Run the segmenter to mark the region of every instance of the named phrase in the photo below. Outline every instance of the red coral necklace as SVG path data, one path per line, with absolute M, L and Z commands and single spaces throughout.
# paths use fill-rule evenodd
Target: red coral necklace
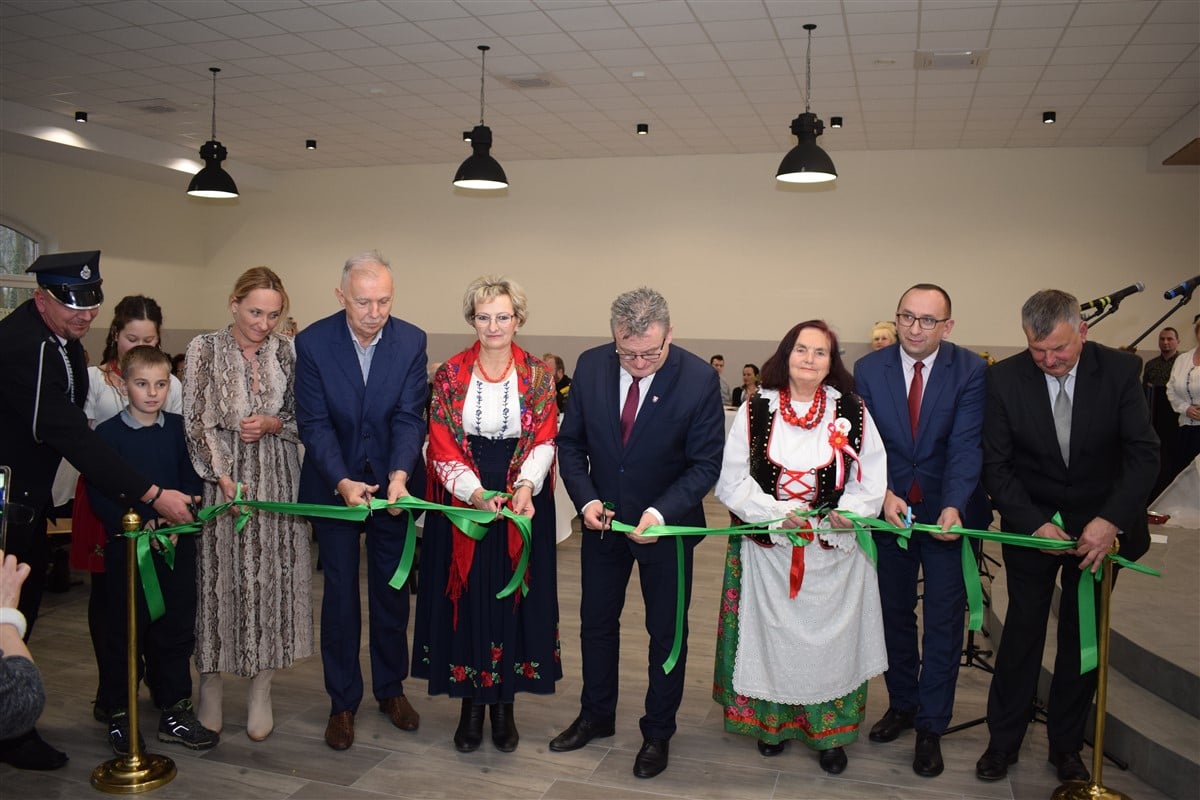
M 820 386 L 815 394 L 809 410 L 801 419 L 791 405 L 791 396 L 790 387 L 785 387 L 780 390 L 780 414 L 785 421 L 794 426 L 810 430 L 816 427 L 819 421 L 823 418 L 826 406 L 826 394 L 824 386 Z
M 510 353 L 508 361 L 498 378 L 493 378 L 486 370 L 481 359 L 477 359 L 476 364 L 482 377 L 490 383 L 500 383 L 505 379 L 514 362 L 514 358 L 511 352 Z

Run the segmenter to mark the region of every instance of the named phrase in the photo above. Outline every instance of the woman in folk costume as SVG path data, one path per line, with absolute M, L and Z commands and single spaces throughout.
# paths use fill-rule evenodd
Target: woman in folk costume
M 788 739 L 797 739 L 818 752 L 820 767 L 830 774 L 842 773 L 848 761 L 843 747 L 855 741 L 866 707 L 867 680 L 888 668 L 875 570 L 853 533 L 828 530 L 852 527 L 834 508 L 872 517 L 878 515 L 886 489 L 886 459 L 882 441 L 840 357 L 837 338 L 824 321 L 814 320 L 793 326 L 763 368 L 761 393 L 738 410 L 726 444 L 716 496 L 740 519 L 752 524 L 785 518 L 770 525 L 777 533 L 730 537 L 727 550 L 714 683 L 714 699 L 724 707 L 725 730 L 754 737 L 763 757 L 781 754 Z M 818 517 L 797 517 L 796 511 L 831 509 Z M 807 546 L 794 546 L 786 533 L 798 536 Z
M 517 691 L 551 694 L 562 674 L 559 654 L 554 502 L 551 479 L 558 422 L 553 373 L 546 365 L 512 342 L 515 332 L 527 319 L 525 294 L 514 281 L 488 276 L 473 281 L 464 295 L 463 314 L 476 331 L 478 343 L 448 360 L 434 375 L 429 420 L 430 500 L 498 512 L 504 507 L 532 519 L 532 543 L 522 589 L 500 600 L 495 595 L 510 582 L 525 545 L 515 525 L 499 516 L 477 543 L 439 514 L 427 514 L 423 538 L 414 640 L 413 675 L 429 680 L 429 692 L 462 699 L 461 717 L 453 741 L 460 752 L 473 752 L 481 743 L 485 706 L 490 710 L 492 741 L 499 750 L 510 753 L 519 743 L 512 705 Z M 491 490 L 511 493 L 511 499 L 484 496 Z

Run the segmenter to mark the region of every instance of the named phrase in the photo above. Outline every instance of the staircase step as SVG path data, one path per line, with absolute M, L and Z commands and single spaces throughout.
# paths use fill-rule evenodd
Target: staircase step
M 1195 677 L 1195 665 L 1173 663 L 1173 651 L 1187 652 L 1190 647 L 1190 661 L 1196 661 L 1196 625 L 1156 642 L 1148 626 L 1129 636 L 1122 635 L 1121 657 L 1114 655 L 1109 668 L 1104 750 L 1129 765 L 1130 771 L 1140 779 L 1172 797 L 1194 798 L 1200 781 L 1200 721 L 1195 712 L 1196 696 L 1180 698 Z M 1163 593 L 1177 582 L 1147 590 L 1144 584 L 1163 580 L 1126 572 L 1121 576 L 1114 606 L 1114 623 L 1138 628 L 1138 617 L 1115 611 L 1137 592 L 1140 606 L 1148 602 L 1161 603 L 1153 612 L 1169 620 L 1179 599 L 1169 601 Z M 1003 568 L 996 570 L 984 623 L 990 632 L 993 647 L 1001 641 L 1008 601 Z M 1054 630 L 1048 631 L 1039 684 L 1039 698 L 1047 698 L 1056 651 Z M 1156 544 L 1146 561 L 1157 567 L 1167 559 L 1167 553 L 1155 553 Z M 1094 730 L 1094 708 L 1086 732 L 1089 741 Z M 1051 625 L 1057 625 L 1057 591 Z M 1118 630 L 1113 628 L 1111 644 L 1115 652 Z M 1103 767 L 1106 772 L 1118 769 L 1108 760 Z M 1091 751 L 1084 751 L 1084 762 L 1091 766 Z M 1180 637 L 1188 647 L 1173 647 Z M 993 555 L 999 555 L 999 547 L 988 546 Z M 1179 571 L 1194 564 L 1180 564 Z M 1178 558 L 1179 547 L 1170 557 Z

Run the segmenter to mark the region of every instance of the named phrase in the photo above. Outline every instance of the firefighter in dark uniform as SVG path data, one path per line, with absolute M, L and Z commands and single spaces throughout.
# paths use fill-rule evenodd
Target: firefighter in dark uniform
M 27 623 L 26 640 L 35 623 L 44 585 L 49 551 L 46 532 L 52 482 L 63 457 L 105 493 L 150 503 L 162 518 L 172 523 L 192 520 L 189 495 L 173 490 L 164 491 L 131 468 L 92 431 L 83 410 L 89 387 L 81 338 L 87 333 L 103 301 L 98 250 L 41 256 L 26 270 L 38 278 L 34 296 L 0 321 L 0 458 L 11 470 L 6 551 L 32 567 L 23 588 L 19 608 Z M 0 740 L 0 761 L 24 769 L 56 769 L 67 763 L 67 755 L 50 746 L 34 730 L 12 739 Z

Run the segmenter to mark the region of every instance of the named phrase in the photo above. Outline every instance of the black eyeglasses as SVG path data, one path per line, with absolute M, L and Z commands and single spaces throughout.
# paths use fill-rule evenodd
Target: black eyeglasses
M 622 361 L 628 363 L 641 359 L 649 363 L 653 363 L 660 359 L 665 349 L 666 341 L 665 336 L 663 342 L 657 351 L 646 353 L 630 353 L 624 352 L 614 344 L 614 348 L 618 358 Z
M 928 316 L 916 317 L 908 313 L 897 313 L 895 317 L 899 326 L 907 328 L 911 327 L 914 321 L 918 323 L 921 329 L 926 330 L 932 330 L 937 324 L 946 322 L 950 318 L 939 319 Z

